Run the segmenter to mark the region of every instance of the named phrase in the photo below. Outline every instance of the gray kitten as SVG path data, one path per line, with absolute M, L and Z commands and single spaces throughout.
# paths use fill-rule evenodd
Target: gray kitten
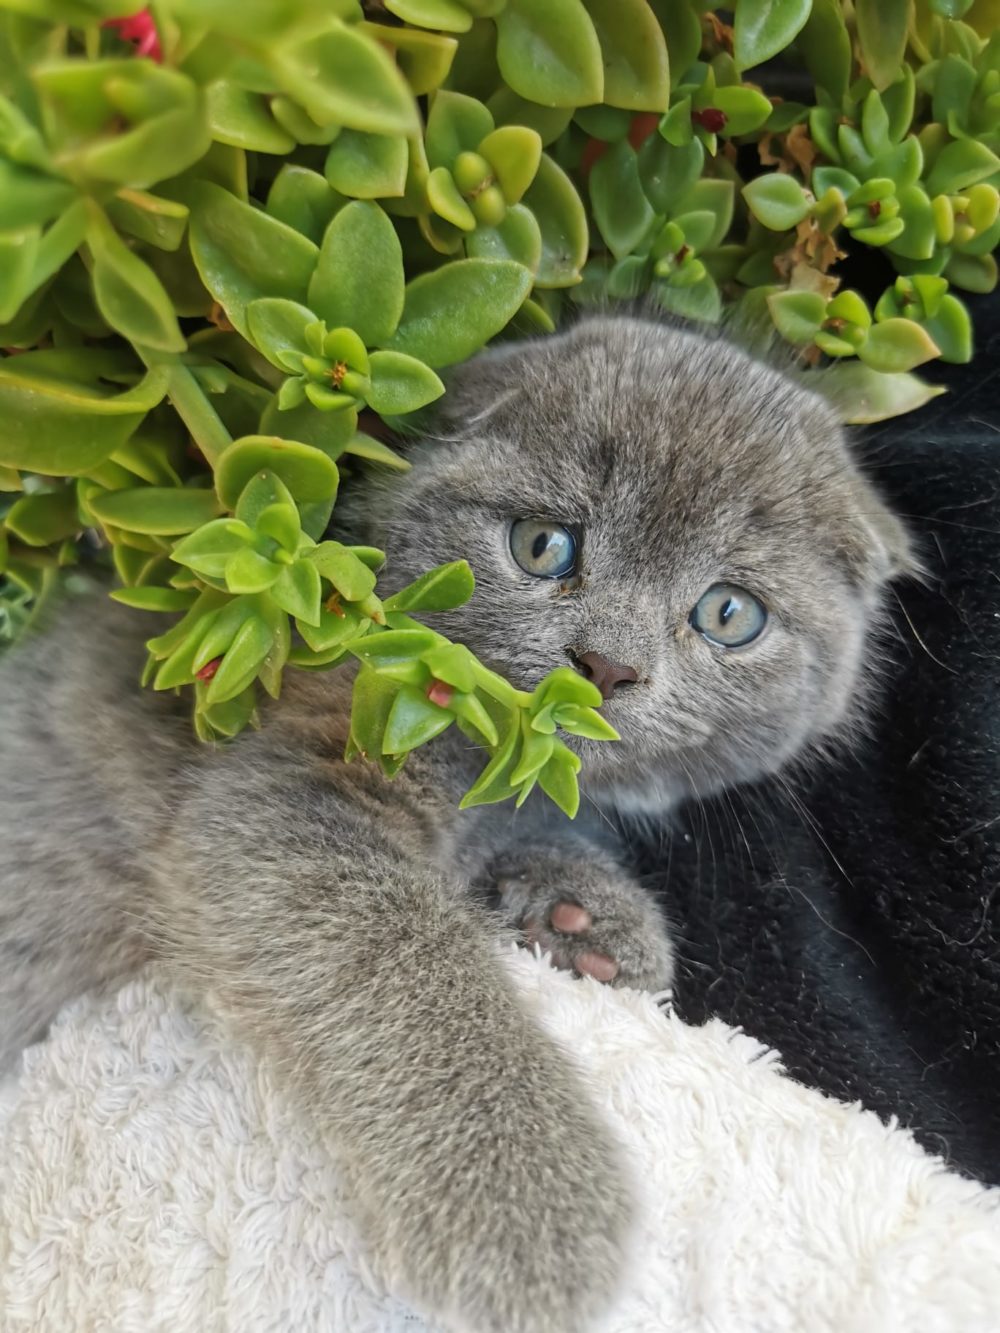
M 449 1327 L 483 1333 L 577 1333 L 605 1308 L 622 1267 L 630 1217 L 627 1173 L 577 1074 L 520 1010 L 496 954 L 504 923 L 553 950 L 558 964 L 634 987 L 668 985 L 673 961 L 666 927 L 607 842 L 602 806 L 661 814 L 682 800 L 767 773 L 842 730 L 856 698 L 866 639 L 886 581 L 908 562 L 906 536 L 852 462 L 833 414 L 819 399 L 725 343 L 629 318 L 596 318 L 556 337 L 498 348 L 455 373 L 434 438 L 416 446 L 412 476 L 370 478 L 342 512 L 390 553 L 389 591 L 436 563 L 468 556 L 479 580 L 473 601 L 437 625 L 523 688 L 568 661 L 599 683 L 620 744 L 581 742 L 586 818 L 571 825 L 541 800 L 459 814 L 456 803 L 484 757 L 451 735 L 416 753 L 391 785 L 366 763 L 344 764 L 351 672 L 289 673 L 281 702 L 267 707 L 263 730 L 220 749 L 198 748 L 176 700 L 137 688 L 144 633 L 159 631 L 101 597 L 64 606 L 52 635 L 36 634 L 5 662 L 0 689 L 0 1060 L 39 1035 L 66 999 L 159 953 L 186 985 L 208 989 L 307 1111 L 329 1129 L 355 1191 L 359 1219 L 384 1276 Z M 499 915 L 480 900 L 480 885 L 499 890 Z

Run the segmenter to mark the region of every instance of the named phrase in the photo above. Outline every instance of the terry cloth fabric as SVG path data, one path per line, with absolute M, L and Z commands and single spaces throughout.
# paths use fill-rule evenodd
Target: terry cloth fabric
M 381 1284 L 350 1221 L 338 1173 L 322 1142 L 206 1008 L 192 1009 L 153 968 L 116 993 L 82 998 L 65 1011 L 46 1040 L 31 1049 L 0 1107 L 0 1327 L 7 1333 L 428 1333 L 433 1328 Z M 641 1214 L 627 1279 L 603 1333 L 995 1333 L 1000 1326 L 1000 1194 L 947 1171 L 904 1131 L 793 1082 L 761 1044 L 715 1020 L 693 1028 L 645 996 L 572 979 L 526 952 L 512 950 L 505 958 L 525 1003 L 578 1067 L 630 1158 Z

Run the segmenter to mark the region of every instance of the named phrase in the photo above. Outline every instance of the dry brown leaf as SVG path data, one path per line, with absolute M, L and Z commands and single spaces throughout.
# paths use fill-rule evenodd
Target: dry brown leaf
M 817 156 L 817 151 L 809 135 L 808 127 L 805 123 L 793 125 L 785 136 L 785 150 L 788 155 L 798 167 L 805 179 L 809 179 L 813 164 Z
M 758 151 L 762 165 L 776 167 L 780 173 L 787 174 L 798 171 L 807 182 L 818 153 L 809 135 L 807 124 L 795 124 L 784 134 L 765 133 L 758 142 Z M 777 152 L 772 151 L 772 144 L 777 140 Z
M 711 29 L 711 37 L 720 49 L 732 55 L 733 51 L 734 34 L 732 26 L 725 23 L 713 12 L 709 11 L 702 17 Z

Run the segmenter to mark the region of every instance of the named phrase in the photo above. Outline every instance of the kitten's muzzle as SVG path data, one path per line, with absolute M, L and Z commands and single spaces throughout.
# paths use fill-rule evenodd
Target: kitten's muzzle
M 609 700 L 615 691 L 623 686 L 635 684 L 639 679 L 638 674 L 633 667 L 613 661 L 595 651 L 580 653 L 567 649 L 568 654 L 577 670 L 598 687 L 605 701 Z

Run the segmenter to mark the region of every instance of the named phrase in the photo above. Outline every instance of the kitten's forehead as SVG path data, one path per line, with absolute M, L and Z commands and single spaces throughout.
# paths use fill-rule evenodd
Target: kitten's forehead
M 792 498 L 819 503 L 850 463 L 831 417 L 828 430 L 808 439 L 802 423 L 815 401 L 792 382 L 718 337 L 710 339 L 625 317 L 582 324 L 569 333 L 505 350 L 482 366 L 487 382 L 478 414 L 469 414 L 472 431 L 494 447 L 507 451 L 524 495 L 553 496 L 581 518 L 627 506 L 636 525 L 661 523 L 665 512 L 692 525 L 709 520 L 723 502 L 732 517 L 740 513 L 763 515 Z

